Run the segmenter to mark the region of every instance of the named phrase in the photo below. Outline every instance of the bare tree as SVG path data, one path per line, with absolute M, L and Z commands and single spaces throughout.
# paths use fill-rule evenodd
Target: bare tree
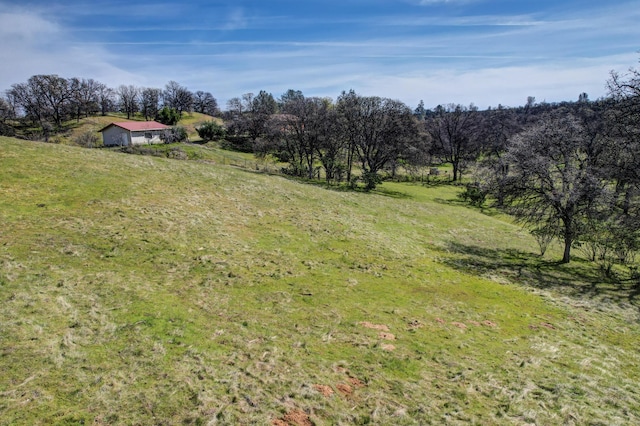
M 107 113 L 116 110 L 116 103 L 115 101 L 116 95 L 114 90 L 101 83 L 99 83 L 96 89 L 100 112 L 104 117 Z
M 400 101 L 377 97 L 363 97 L 351 92 L 340 97 L 338 102 L 341 119 L 342 133 L 347 141 L 351 143 L 361 165 L 367 190 L 374 189 L 380 179 L 378 173 L 387 165 L 401 157 L 411 145 L 419 139 L 417 121 L 409 107 Z
M 340 138 L 344 141 L 346 148 L 346 178 L 349 183 L 352 179 L 352 173 L 353 165 L 356 153 L 356 148 L 359 135 L 359 131 L 360 115 L 358 106 L 360 97 L 352 89 L 348 92 L 343 91 L 337 100 L 336 106 L 337 116 L 337 124 Z
M 592 218 L 598 217 L 601 208 L 606 208 L 607 202 L 606 180 L 601 177 L 599 165 L 601 151 L 592 149 L 588 146 L 593 141 L 578 119 L 572 115 L 559 111 L 552 115 L 547 115 L 537 124 L 512 138 L 506 155 L 506 160 L 510 167 L 501 187 L 504 192 L 502 196 L 507 209 L 511 213 L 521 222 L 539 234 L 554 232 L 555 236 L 564 242 L 564 251 L 562 262 L 566 263 L 570 261 L 572 244 L 582 236 L 586 229 L 585 224 Z
M 78 122 L 83 115 L 87 117 L 96 113 L 99 109 L 99 99 L 98 94 L 101 84 L 92 79 L 85 79 L 73 78 L 69 80 L 70 84 L 70 89 L 72 93 L 71 98 L 71 103 L 77 120 Z
M 5 123 L 7 120 L 15 118 L 15 111 L 13 107 L 9 101 L 3 98 L 0 98 L 0 123 Z
M 16 118 L 14 106 L 9 101 L 4 98 L 0 97 L 0 135 L 9 136 L 15 136 L 15 130 L 7 121 Z
M 160 100 L 162 94 L 162 90 L 157 88 L 145 88 L 141 90 L 141 99 L 140 103 L 142 112 L 146 120 L 154 119 L 158 114 L 159 110 Z
M 117 90 L 121 110 L 127 114 L 127 119 L 130 119 L 132 115 L 136 113 L 139 109 L 139 104 L 138 100 L 140 91 L 139 89 L 132 85 L 121 85 Z
M 227 110 L 230 114 L 234 115 L 238 115 L 243 113 L 244 111 L 244 106 L 241 99 L 238 97 L 233 97 L 227 101 Z
M 9 92 L 10 95 L 24 112 L 26 116 L 41 125 L 46 122 L 51 121 L 59 128 L 66 116 L 72 94 L 68 80 L 55 75 L 33 75 L 26 83 L 14 84 Z
M 215 116 L 219 114 L 219 111 L 217 101 L 213 95 L 209 92 L 197 91 L 193 95 L 193 105 L 194 111 L 200 113 L 212 116 Z
M 613 72 L 607 83 L 610 97 L 606 105 L 606 123 L 609 136 L 611 142 L 607 150 L 607 158 L 610 159 L 609 174 L 615 182 L 614 202 L 612 207 L 607 230 L 615 250 L 618 254 L 640 249 L 640 70 L 631 68 L 624 74 Z
M 261 90 L 258 95 L 254 97 L 251 93 L 243 96 L 247 96 L 246 100 L 251 102 L 245 106 L 244 123 L 242 127 L 248 132 L 249 136 L 252 140 L 254 142 L 260 137 L 264 135 L 266 131 L 266 125 L 271 115 L 275 114 L 277 110 L 277 104 L 271 93 Z
M 479 162 L 483 173 L 491 174 L 491 178 L 481 178 L 484 183 L 491 182 L 496 186 L 490 189 L 495 198 L 498 206 L 502 206 L 503 202 L 503 190 L 500 186 L 503 184 L 508 173 L 509 167 L 505 159 L 505 155 L 510 139 L 523 130 L 522 126 L 518 123 L 514 109 L 505 108 L 500 105 L 496 108 L 483 111 L 477 135 L 480 145 L 479 147 L 481 159 Z
M 174 81 L 171 81 L 167 83 L 163 92 L 163 100 L 164 106 L 175 109 L 181 117 L 183 112 L 191 112 L 193 108 L 193 94 L 185 87 Z
M 468 107 L 450 104 L 445 107 L 439 106 L 435 111 L 435 115 L 426 120 L 426 128 L 431 137 L 435 154 L 439 156 L 442 160 L 450 163 L 453 168 L 452 180 L 457 181 L 468 163 L 475 160 L 480 148 L 477 138 L 479 130 L 480 116 L 476 107 L 472 105 Z
M 297 160 L 291 164 L 295 167 L 293 173 L 301 176 L 305 175 L 311 180 L 314 176 L 314 164 L 316 157 L 318 146 L 320 142 L 318 130 L 320 123 L 318 123 L 319 115 L 318 109 L 322 107 L 319 98 L 307 98 L 303 96 L 299 96 L 290 99 L 286 99 L 281 105 L 281 109 L 283 120 L 286 125 L 283 129 L 283 135 L 288 146 L 295 147 L 289 151 L 296 154 L 293 159 Z
M 236 136 L 243 136 L 246 132 L 245 121 L 243 115 L 247 110 L 246 110 L 241 98 L 237 97 L 227 100 L 226 124 L 229 134 Z

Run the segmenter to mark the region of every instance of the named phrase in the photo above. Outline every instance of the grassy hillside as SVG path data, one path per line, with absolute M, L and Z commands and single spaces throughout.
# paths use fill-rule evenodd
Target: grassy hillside
M 126 118 L 126 114 L 112 113 L 106 116 L 98 115 L 80 119 L 79 121 L 73 120 L 66 123 L 65 131 L 52 137 L 52 141 L 56 143 L 67 144 L 74 144 L 78 137 L 87 132 L 94 132 L 101 137 L 97 132 L 111 123 L 116 122 L 136 120 L 140 121 L 144 121 L 144 117 L 138 114 L 130 120 Z M 199 140 L 195 127 L 202 122 L 212 120 L 221 123 L 221 119 L 212 117 L 201 113 L 192 112 L 184 114 L 178 125 L 184 126 L 191 140 Z
M 640 370 L 638 313 L 633 291 L 601 280 L 593 266 L 581 261 L 562 266 L 536 256 L 536 245 L 527 234 L 503 218 L 459 205 L 454 186 L 428 187 L 386 183 L 374 194 L 332 191 L 278 177 L 252 173 L 228 166 L 139 156 L 0 138 L 0 424 L 272 424 L 276 425 L 341 424 L 636 424 L 640 422 Z

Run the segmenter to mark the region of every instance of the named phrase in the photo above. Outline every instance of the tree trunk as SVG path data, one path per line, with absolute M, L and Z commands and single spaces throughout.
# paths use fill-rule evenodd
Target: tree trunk
M 567 236 L 565 236 L 564 243 L 564 252 L 563 256 L 562 263 L 569 263 L 570 261 L 570 253 L 572 242 L 572 238 Z
M 570 255 L 571 247 L 574 237 L 574 235 L 571 229 L 571 221 L 565 221 L 564 228 L 565 226 L 564 233 L 564 252 L 563 254 L 562 263 L 570 263 Z
M 458 163 L 456 162 L 452 162 L 453 169 L 452 180 L 454 182 L 458 180 Z
M 570 263 L 570 254 L 571 248 L 575 235 L 573 228 L 573 211 L 576 210 L 572 207 L 568 207 L 562 220 L 563 222 L 564 251 L 562 261 L 562 263 Z
M 348 149 L 347 162 L 347 183 L 351 183 L 351 178 L 353 162 L 354 154 L 354 144 L 350 142 L 349 145 Z

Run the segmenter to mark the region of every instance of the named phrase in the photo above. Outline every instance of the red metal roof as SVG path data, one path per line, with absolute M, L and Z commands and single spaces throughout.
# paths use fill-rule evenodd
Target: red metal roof
M 138 121 L 133 121 L 129 122 L 115 122 L 108 125 L 99 131 L 101 132 L 111 126 L 117 126 L 129 131 L 143 131 L 160 130 L 167 129 L 170 127 L 163 124 L 153 121 L 146 121 L 142 122 Z

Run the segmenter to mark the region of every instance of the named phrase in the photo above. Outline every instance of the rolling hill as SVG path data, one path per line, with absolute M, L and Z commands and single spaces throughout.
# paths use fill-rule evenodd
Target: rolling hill
M 593 264 L 579 260 L 568 265 L 557 265 L 558 248 L 540 259 L 534 239 L 505 217 L 459 203 L 456 186 L 426 186 L 386 182 L 372 194 L 334 190 L 228 166 L 132 155 L 0 138 L 0 424 L 271 424 L 275 425 L 346 424 L 494 424 L 517 425 L 584 424 L 636 424 L 640 422 L 640 369 L 638 309 L 633 284 L 602 279 Z

